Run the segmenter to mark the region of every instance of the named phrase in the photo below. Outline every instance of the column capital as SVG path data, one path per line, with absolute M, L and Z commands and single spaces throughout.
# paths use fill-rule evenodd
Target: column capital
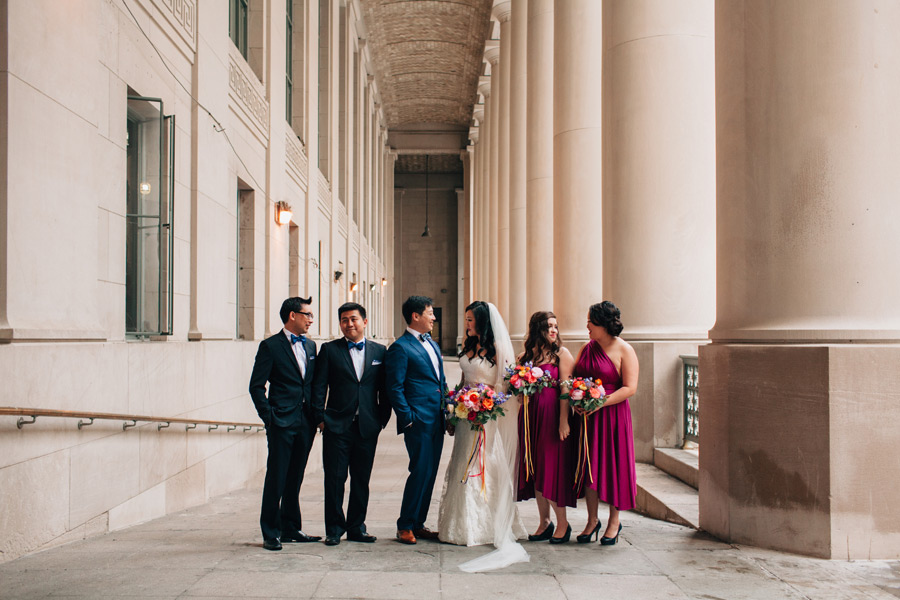
M 482 76 L 479 80 L 478 87 L 478 92 L 483 95 L 486 99 L 490 97 L 491 91 L 491 78 L 486 76 Z
M 357 46 L 360 51 L 361 51 L 366 47 L 367 43 L 367 38 L 364 38 L 360 37 L 358 38 L 357 39 Z
M 511 19 L 512 9 L 512 4 L 510 0 L 495 0 L 492 10 L 492 18 L 496 19 L 501 23 L 507 22 Z
M 500 46 L 498 40 L 489 40 L 485 43 L 484 58 L 491 64 L 492 68 L 495 67 L 500 57 Z
M 480 129 L 478 126 L 473 126 L 469 128 L 469 132 L 468 136 L 470 140 L 471 140 L 473 144 L 477 144 L 479 139 L 479 135 Z
M 473 118 L 479 127 L 482 122 L 484 117 L 484 106 L 476 104 L 473 110 Z

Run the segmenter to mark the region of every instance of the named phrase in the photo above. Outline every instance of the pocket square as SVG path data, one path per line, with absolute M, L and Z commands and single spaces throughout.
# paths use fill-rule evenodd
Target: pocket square
M 372 366 L 381 365 L 382 363 L 382 361 L 378 360 L 373 360 L 371 364 Z

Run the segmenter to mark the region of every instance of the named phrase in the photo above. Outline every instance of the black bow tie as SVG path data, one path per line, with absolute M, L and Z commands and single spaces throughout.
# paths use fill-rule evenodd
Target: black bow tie
M 302 335 L 298 336 L 293 334 L 291 334 L 290 339 L 291 339 L 291 343 L 292 345 L 298 342 L 298 341 L 305 344 L 306 338 L 306 336 Z
M 353 350 L 351 349 L 363 350 L 365 345 L 365 341 L 364 340 L 357 342 L 353 342 L 349 340 L 348 341 L 348 349 Z

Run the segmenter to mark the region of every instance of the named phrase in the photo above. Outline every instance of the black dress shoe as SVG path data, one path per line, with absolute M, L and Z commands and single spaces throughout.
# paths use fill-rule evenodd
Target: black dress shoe
M 312 536 L 308 535 L 303 532 L 298 530 L 298 531 L 283 532 L 281 538 L 282 542 L 287 543 L 304 543 L 317 542 L 321 540 L 321 536 Z
M 263 547 L 264 549 L 272 551 L 278 551 L 282 550 L 282 545 L 280 541 L 276 538 L 269 538 L 264 540 Z
M 341 540 L 340 536 L 330 536 L 330 535 L 325 537 L 324 544 L 328 546 L 334 546 L 339 545 Z
M 531 534 L 527 537 L 529 541 L 545 541 L 549 539 L 552 535 L 555 528 L 555 524 L 551 521 L 548 526 L 539 534 Z
M 616 535 L 612 538 L 604 536 L 600 538 L 600 544 L 606 546 L 610 545 L 614 545 L 617 543 L 622 526 L 620 522 Z
M 366 529 L 362 529 L 356 532 L 347 532 L 347 539 L 350 541 L 365 543 L 373 543 L 377 540 L 376 536 L 371 535 L 367 533 Z

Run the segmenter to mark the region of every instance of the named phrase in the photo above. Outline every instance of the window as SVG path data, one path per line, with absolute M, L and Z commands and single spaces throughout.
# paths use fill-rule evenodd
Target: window
M 331 80 L 331 0 L 319 0 L 319 24 L 318 64 L 318 168 L 330 182 L 329 170 L 331 107 L 330 88 Z
M 129 95 L 127 99 L 126 206 L 126 333 L 136 336 L 167 335 L 172 334 L 173 244 L 174 153 L 174 115 L 164 116 L 162 99 Z
M 288 94 L 287 99 L 287 119 L 297 137 L 302 141 L 306 138 L 305 121 L 307 111 L 306 102 L 306 72 L 307 42 L 306 37 L 307 7 L 306 0 L 288 0 L 287 62 Z
M 248 58 L 248 22 L 249 0 L 229 0 L 229 36 L 244 58 Z
M 293 99 L 293 26 L 293 0 L 286 0 L 286 42 L 285 46 L 286 50 L 286 96 L 285 100 L 286 114 L 286 119 L 288 123 L 292 123 Z
M 254 339 L 255 325 L 255 304 L 254 299 L 255 281 L 257 274 L 255 267 L 255 191 L 248 185 L 238 178 L 237 183 L 237 208 L 236 273 L 237 277 L 236 286 L 236 339 Z

